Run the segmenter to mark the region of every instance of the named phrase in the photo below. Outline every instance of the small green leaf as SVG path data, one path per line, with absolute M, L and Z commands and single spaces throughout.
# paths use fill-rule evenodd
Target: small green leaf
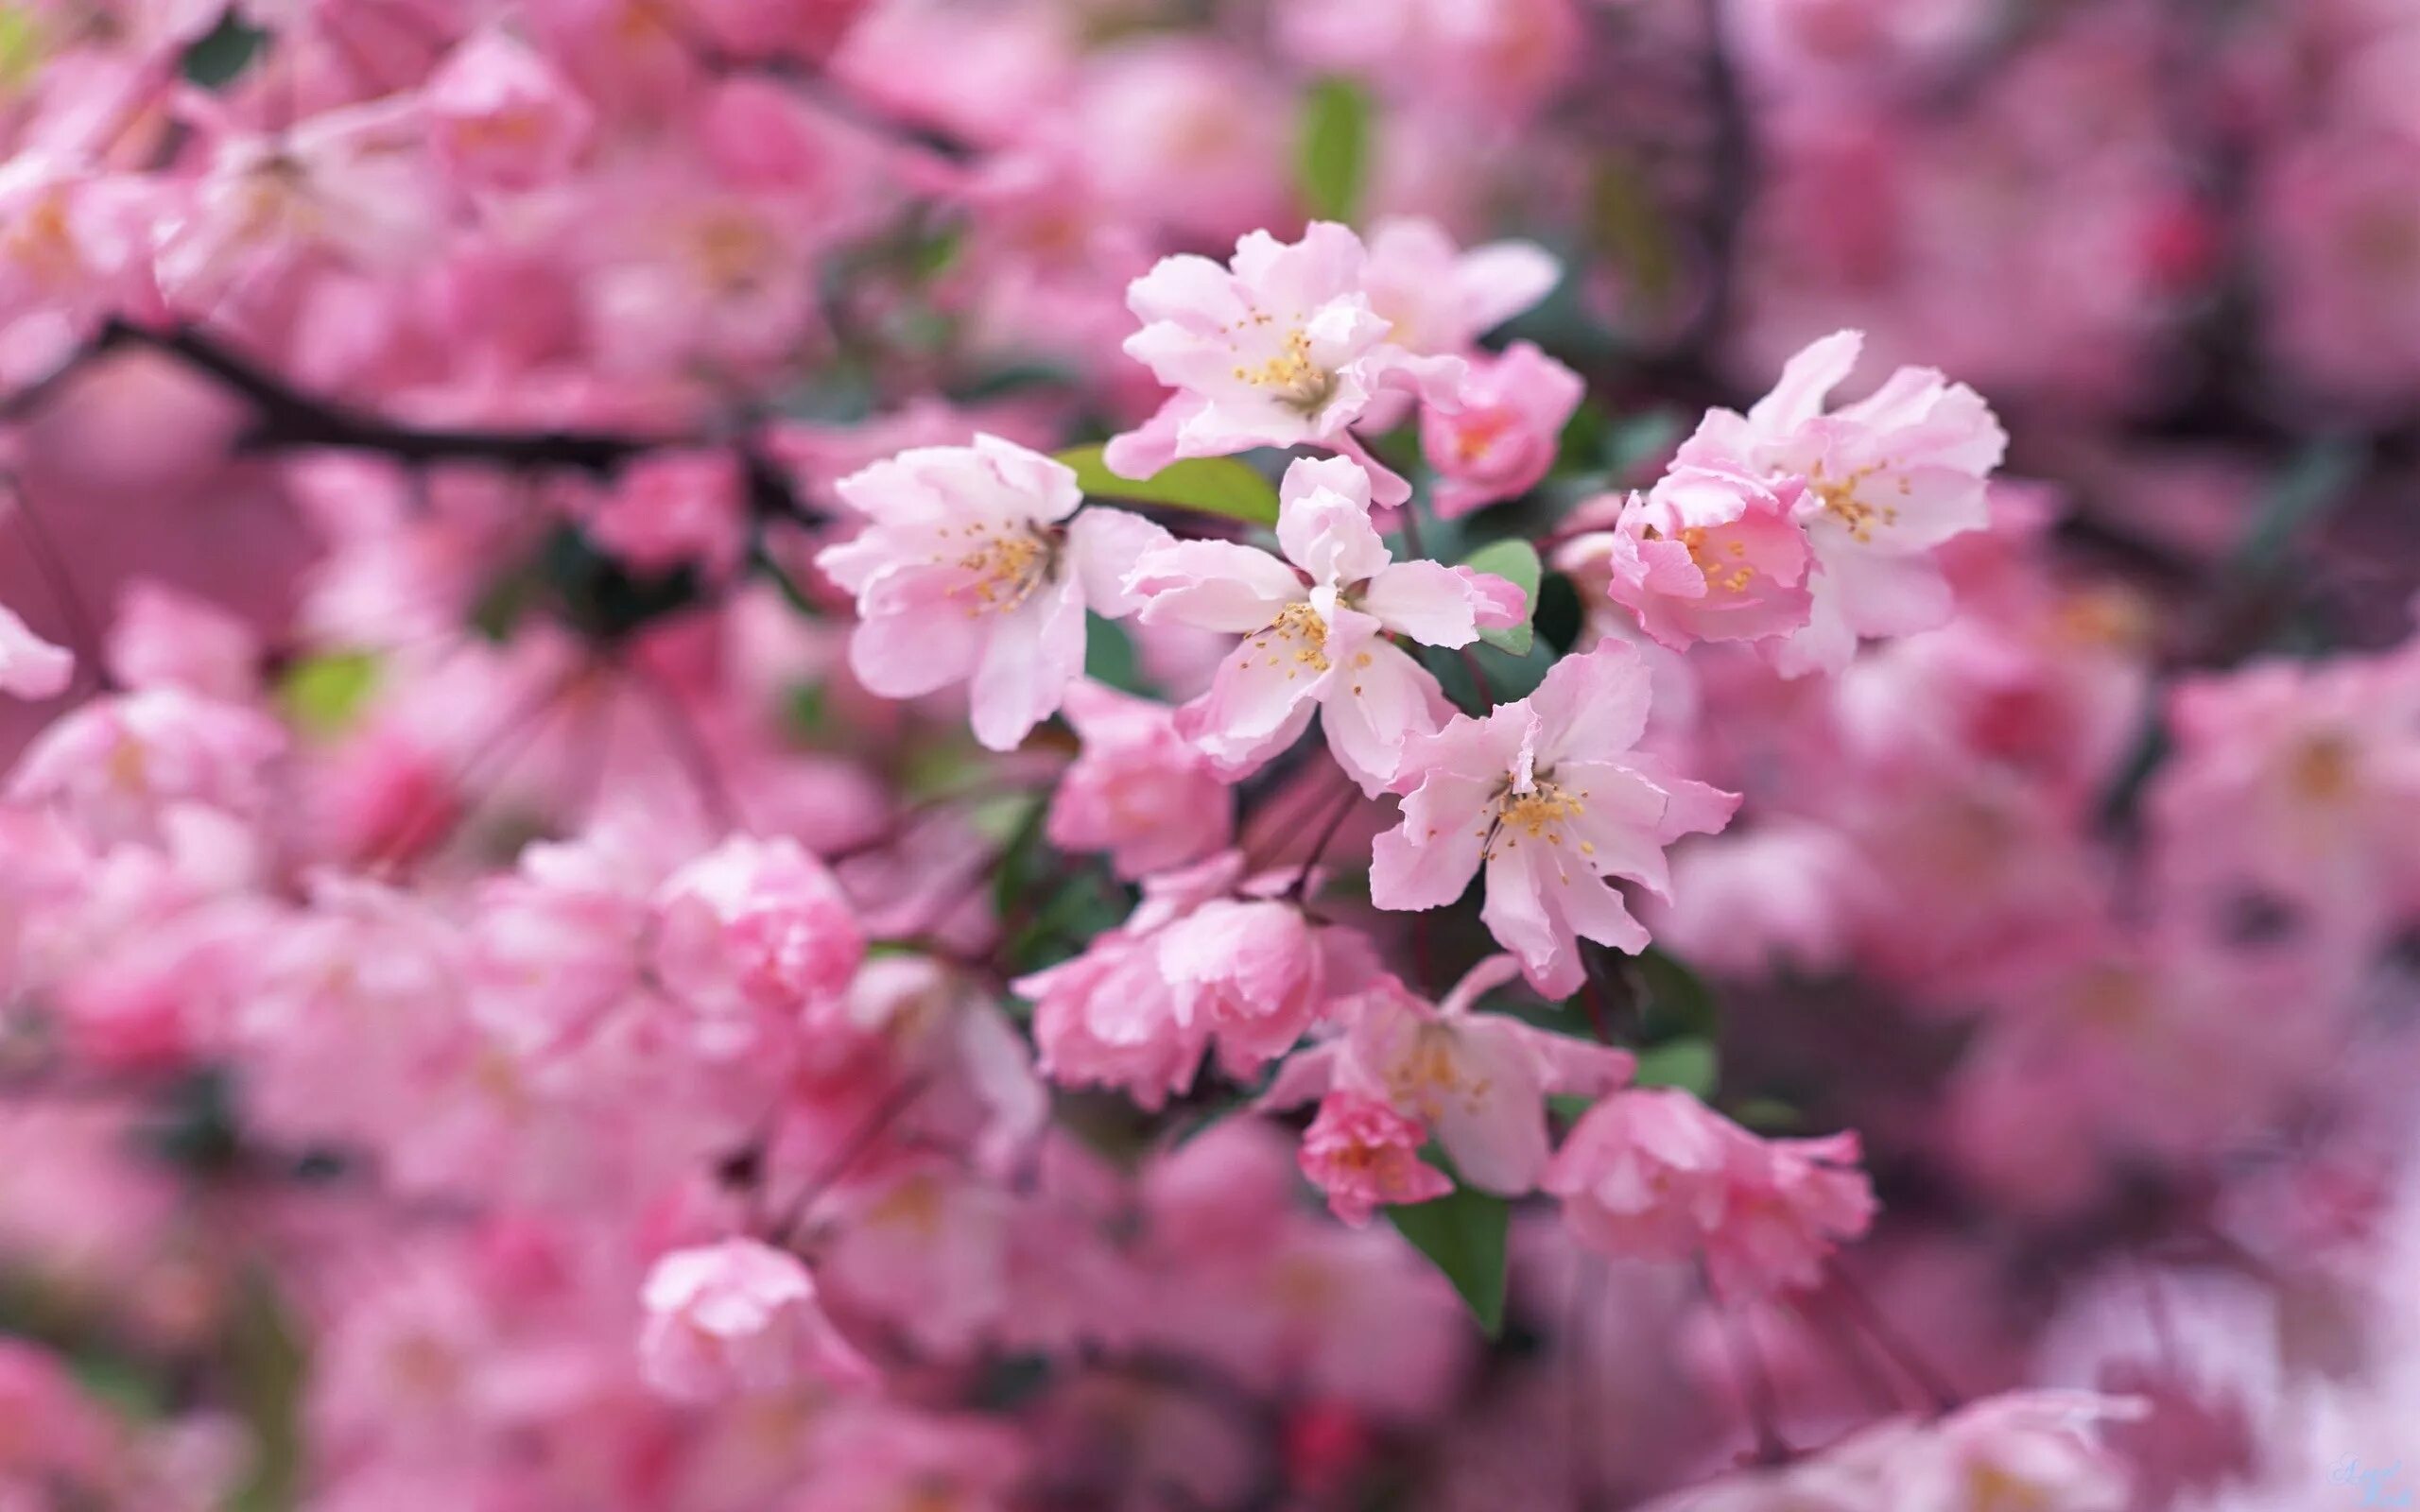
M 1733 1119 L 1743 1126 L 1760 1133 L 1788 1133 L 1804 1129 L 1806 1123 L 1806 1115 L 1790 1103 L 1773 1097 L 1758 1097 L 1744 1100 L 1728 1110 Z
M 1150 690 L 1148 680 L 1142 674 L 1137 651 L 1124 627 L 1097 614 L 1088 614 L 1085 660 L 1085 674 L 1095 680 L 1129 694 L 1149 695 Z
M 1719 1007 L 1711 988 L 1689 967 L 1658 948 L 1650 947 L 1635 958 L 1635 970 L 1648 996 L 1645 1007 L 1650 1042 L 1692 1037 L 1714 1040 L 1719 1029 Z
M 266 42 L 268 34 L 245 23 L 232 10 L 221 18 L 216 26 L 188 46 L 182 58 L 182 71 L 189 81 L 213 92 L 224 89 L 250 66 Z
M 342 732 L 354 722 L 376 686 L 382 666 L 378 655 L 368 650 L 321 654 L 297 662 L 285 675 L 279 688 L 280 700 L 290 722 L 305 732 L 323 739 Z
M 1350 222 L 1357 214 L 1367 177 L 1372 107 L 1368 93 L 1351 79 L 1332 76 L 1314 82 L 1305 96 L 1300 119 L 1297 165 L 1298 184 L 1303 203 L 1314 218 Z
M 1638 1054 L 1634 1083 L 1641 1087 L 1667 1087 L 1684 1090 L 1703 1101 L 1712 1097 L 1719 1076 L 1718 1052 L 1712 1042 L 1703 1038 L 1680 1039 L 1644 1050 Z
M 1444 1196 L 1416 1205 L 1388 1207 L 1386 1214 L 1402 1235 L 1435 1264 L 1467 1303 L 1484 1333 L 1494 1339 L 1502 1329 L 1507 1273 L 1507 1243 L 1511 1208 L 1506 1199 L 1462 1187 Z
M 1056 454 L 1056 459 L 1076 471 L 1080 487 L 1087 496 L 1163 505 L 1264 525 L 1274 525 L 1278 514 L 1277 491 L 1257 471 L 1232 456 L 1178 460 L 1147 480 L 1127 479 L 1110 471 L 1103 460 L 1101 445 L 1070 448 Z
M 1535 635 L 1533 627 L 1543 566 L 1534 547 L 1528 541 L 1506 538 L 1482 546 L 1466 558 L 1465 566 L 1508 579 L 1522 591 L 1526 601 L 1525 617 L 1514 627 L 1481 630 L 1481 640 L 1512 656 L 1527 656 Z

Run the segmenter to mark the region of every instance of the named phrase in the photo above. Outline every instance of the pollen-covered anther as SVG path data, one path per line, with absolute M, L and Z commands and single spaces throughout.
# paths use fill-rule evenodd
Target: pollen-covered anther
M 1324 649 L 1328 630 L 1322 617 L 1308 603 L 1291 603 L 1282 609 L 1270 625 L 1254 642 L 1255 646 L 1266 644 L 1269 637 L 1273 636 L 1289 646 L 1291 659 L 1301 668 L 1306 668 L 1315 673 L 1324 673 L 1331 666 Z M 1271 655 L 1269 665 L 1282 665 L 1281 656 Z
M 1298 328 L 1289 335 L 1279 352 L 1256 367 L 1238 365 L 1234 370 L 1235 378 L 1270 391 L 1282 404 L 1308 414 L 1319 409 L 1334 395 L 1338 383 L 1337 374 L 1313 363 L 1308 334 Z
M 957 565 L 973 576 L 971 581 L 950 589 L 951 596 L 969 598 L 968 615 L 1012 609 L 1023 603 L 1047 575 L 1050 552 L 1048 544 L 1030 531 L 1020 529 L 993 534 L 984 526 L 969 526 L 966 532 L 980 543 L 957 558 Z
M 1583 794 L 1565 789 L 1548 781 L 1539 781 L 1528 793 L 1508 794 L 1500 800 L 1495 824 L 1491 828 L 1487 850 L 1491 855 L 1499 842 L 1508 847 L 1515 846 L 1519 835 L 1544 840 L 1550 845 L 1563 844 L 1562 825 L 1584 813 Z M 1593 847 L 1582 843 L 1582 853 L 1593 853 Z

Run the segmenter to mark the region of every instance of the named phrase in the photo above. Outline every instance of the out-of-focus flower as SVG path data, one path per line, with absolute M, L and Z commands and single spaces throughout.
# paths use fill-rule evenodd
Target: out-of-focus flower
M 675 1251 L 656 1261 L 642 1292 L 648 1316 L 638 1346 L 647 1380 L 661 1392 L 683 1400 L 708 1401 L 731 1395 L 774 1392 L 805 1379 L 843 1385 L 864 1384 L 874 1375 L 870 1365 L 836 1330 L 821 1310 L 814 1279 L 795 1256 L 753 1240 L 733 1239 L 714 1246 Z

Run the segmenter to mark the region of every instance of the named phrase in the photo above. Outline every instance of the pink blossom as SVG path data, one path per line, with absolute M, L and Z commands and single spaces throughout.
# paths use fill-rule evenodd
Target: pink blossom
M 1563 429 L 1578 407 L 1586 388 L 1581 377 L 1528 342 L 1514 342 L 1501 356 L 1478 362 L 1459 391 L 1455 408 L 1430 408 L 1422 414 L 1423 453 L 1440 476 L 1433 506 L 1440 518 L 1458 518 L 1491 504 L 1518 496 L 1543 479 L 1555 460 Z
M 1806 532 L 1794 516 L 1805 489 L 1796 479 L 1764 480 L 1722 466 L 1684 464 L 1668 472 L 1649 494 L 1632 498 L 1606 543 L 1611 596 L 1637 615 L 1642 627 L 1660 644 L 1679 650 L 1699 640 L 1759 640 L 1789 635 L 1806 624 L 1813 601 L 1806 581 L 1812 560 Z
M 1418 1152 L 1426 1136 L 1419 1124 L 1397 1112 L 1383 1100 L 1349 1091 L 1330 1091 L 1304 1136 L 1298 1158 L 1304 1175 L 1323 1191 L 1331 1209 L 1339 1218 L 1357 1228 L 1367 1225 L 1379 1206 L 1421 1203 L 1450 1194 L 1454 1185 L 1442 1170 L 1422 1160 Z
M 1119 616 L 1130 603 L 1120 580 L 1139 554 L 1166 539 L 1165 532 L 1131 513 L 1096 507 L 1084 508 L 1071 468 L 995 437 L 978 436 L 972 447 L 917 447 L 841 480 L 839 493 L 871 522 L 855 540 L 823 550 L 817 562 L 857 599 L 859 624 L 850 642 L 850 666 L 870 690 L 889 697 L 915 697 L 959 680 L 969 681 L 976 737 L 992 750 L 1011 750 L 1052 712 L 1082 672 L 1086 610 Z
M 1929 552 L 1945 540 L 1986 524 L 1986 480 L 2005 453 L 2006 435 L 1980 396 L 1929 369 L 1902 368 L 1864 401 L 1826 412 L 1825 398 L 1855 368 L 1863 337 L 1843 331 L 1812 344 L 1789 362 L 1775 388 L 1746 413 L 1714 409 L 1680 453 L 1681 463 L 1805 484 L 1792 508 L 1806 531 L 1813 562 L 1806 583 L 1811 601 L 1807 624 L 1772 648 L 1773 664 L 1787 676 L 1844 667 L 1860 638 L 1903 635 L 1940 625 L 1950 613 L 1949 589 Z
M 106 652 L 112 672 L 127 686 L 176 685 L 210 697 L 240 702 L 260 691 L 262 654 L 259 639 L 250 625 L 224 610 L 146 578 L 130 585 L 120 597 L 119 611 L 107 639 Z
M 1835 1244 L 1861 1235 L 1872 1219 L 1875 1200 L 1863 1176 L 1855 1169 L 1859 1145 L 1851 1133 L 1820 1140 L 1761 1141 L 1678 1089 L 1642 1089 L 1614 1093 L 1585 1113 L 1547 1167 L 1543 1185 L 1564 1201 L 1564 1217 L 1580 1241 L 1612 1256 L 1674 1261 L 1702 1257 L 1712 1283 L 1727 1297 L 1748 1297 L 1814 1285 Z
M 48 699 L 63 692 L 73 678 L 73 654 L 38 637 L 16 613 L 0 604 L 0 692 L 25 699 Z
M 199 803 L 246 817 L 257 816 L 266 798 L 266 768 L 286 747 L 285 731 L 275 721 L 250 707 L 200 697 L 179 688 L 156 687 L 83 704 L 47 728 L 21 756 L 7 786 L 10 799 L 58 805 L 99 836 L 133 839 L 154 833 L 169 810 L 180 804 Z
M 1284 245 L 1263 231 L 1241 237 L 1228 267 L 1189 253 L 1165 259 L 1129 288 L 1129 304 L 1145 328 L 1128 338 L 1124 349 L 1175 392 L 1142 428 L 1112 439 L 1106 457 L 1112 469 L 1128 477 L 1150 477 L 1178 457 L 1224 455 L 1261 446 L 1316 444 L 1337 450 L 1351 444 L 1345 433 L 1384 386 L 1405 387 L 1446 404 L 1465 369 L 1459 355 L 1418 355 L 1394 341 L 1364 285 L 1365 248 L 1353 231 L 1332 222 L 1313 222 L 1300 241 Z
M 1386 324 L 1386 341 L 1415 353 L 1464 355 L 1475 352 L 1479 337 L 1543 301 L 1560 280 L 1561 266 L 1553 256 L 1533 242 L 1507 240 L 1462 250 L 1440 225 L 1425 218 L 1403 216 L 1382 219 L 1372 229 L 1364 282 L 1372 308 Z
M 1080 679 L 1068 688 L 1063 712 L 1083 744 L 1080 754 L 1063 774 L 1051 799 L 1046 833 L 1053 845 L 1068 850 L 1108 850 L 1118 875 L 1132 879 L 1196 861 L 1226 846 L 1234 822 L 1234 797 L 1205 756 L 1180 733 L 1174 710 Z
M 568 170 L 593 129 L 593 112 L 544 56 L 501 29 L 484 29 L 458 44 L 429 80 L 424 93 L 432 147 L 441 163 L 461 181 L 473 189 L 530 190 Z
M 735 836 L 672 873 L 654 896 L 653 965 L 659 980 L 698 1016 L 701 1046 L 711 1054 L 740 1052 L 757 1041 L 760 1022 L 792 1023 L 804 1009 L 843 990 L 863 956 L 866 942 L 855 917 L 830 872 L 793 840 Z
M 1269 1061 L 1289 1051 L 1325 1010 L 1332 996 L 1352 985 L 1326 935 L 1306 919 L 1297 902 L 1277 898 L 1219 899 L 1208 900 L 1158 936 L 1158 959 L 1180 1022 L 1207 1031 L 1216 1042 L 1221 1066 L 1238 1079 L 1253 1076 Z
M 1479 962 L 1438 1005 L 1428 1005 L 1391 976 L 1336 1005 L 1334 1012 L 1347 1026 L 1341 1039 L 1291 1057 L 1259 1105 L 1278 1109 L 1340 1088 L 1375 1096 L 1421 1125 L 1442 1146 L 1463 1183 L 1509 1197 L 1533 1191 L 1548 1159 L 1547 1094 L 1599 1096 L 1627 1082 L 1634 1062 L 1628 1053 L 1536 1028 L 1511 1015 L 1475 1012 L 1478 999 L 1518 974 L 1518 963 L 1500 954 Z
M 836 1330 L 820 1308 L 814 1279 L 797 1257 L 753 1240 L 734 1238 L 716 1245 L 672 1252 L 658 1259 L 644 1283 L 643 1301 L 648 1314 L 638 1348 L 648 1383 L 667 1396 L 689 1402 L 708 1402 L 727 1396 L 775 1392 L 804 1379 L 855 1386 L 873 1380 L 873 1369 Z
M 1451 903 L 1484 864 L 1488 884 L 1482 917 L 1540 993 L 1559 999 L 1578 989 L 1584 975 L 1577 943 L 1582 937 L 1634 953 L 1649 940 L 1613 884 L 1618 878 L 1663 897 L 1668 890 L 1664 848 L 1685 833 L 1719 832 L 1738 803 L 1738 797 L 1668 774 L 1655 759 L 1632 750 L 1645 730 L 1650 695 L 1647 670 L 1635 652 L 1616 643 L 1559 662 L 1530 698 L 1498 706 L 1483 718 L 1458 715 L 1443 730 L 1409 742 L 1396 789 L 1405 792 L 1402 825 L 1377 839 L 1371 876 L 1372 901 L 1383 909 L 1424 910 Z
M 726 450 L 658 453 L 640 459 L 627 468 L 595 509 L 587 526 L 594 541 L 644 574 L 663 574 L 692 564 L 710 579 L 726 576 L 737 566 L 746 548 L 748 536 L 737 460 Z
M 1395 563 L 1370 519 L 1369 474 L 1348 458 L 1296 460 L 1281 484 L 1277 536 L 1286 559 L 1236 543 L 1207 541 L 1175 542 L 1141 556 L 1127 580 L 1146 625 L 1173 622 L 1246 637 L 1219 666 L 1209 691 L 1180 711 L 1179 728 L 1230 775 L 1242 775 L 1298 738 L 1316 710 L 1337 761 L 1371 794 L 1392 779 L 1407 740 L 1433 730 L 1445 706 L 1434 678 L 1387 636 L 1398 633 L 1422 644 L 1459 647 L 1476 641 L 1480 627 L 1518 622 L 1524 609 L 1519 589 L 1499 577 L 1423 560 Z
M 1163 1107 L 1168 1096 L 1190 1088 L 1207 1041 L 1207 1024 L 1181 1019 L 1152 940 L 1130 930 L 1098 936 L 1081 955 L 1012 983 L 1015 991 L 1034 1004 L 1032 1026 L 1042 1072 L 1061 1085 L 1115 1087 L 1146 1109 Z

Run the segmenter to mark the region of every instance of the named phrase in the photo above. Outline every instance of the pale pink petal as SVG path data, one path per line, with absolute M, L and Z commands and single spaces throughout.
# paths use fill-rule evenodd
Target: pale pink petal
M 1509 240 L 1482 245 L 1461 256 L 1454 273 L 1471 332 L 1478 335 L 1535 306 L 1552 291 L 1563 276 L 1560 262 L 1541 246 L 1528 241 Z
M 74 658 L 69 651 L 41 639 L 22 619 L 5 606 L 0 606 L 0 692 L 27 700 L 48 699 L 64 691 L 73 677 Z
M 1389 628 L 1430 646 L 1460 647 L 1477 641 L 1480 626 L 1498 627 L 1519 623 L 1527 614 L 1526 596 L 1517 586 L 1499 576 L 1427 560 L 1411 560 L 1391 565 L 1373 578 L 1361 597 L 1362 607 Z
M 1750 424 L 1766 437 L 1778 437 L 1793 431 L 1820 414 L 1830 391 L 1843 382 L 1856 366 L 1862 348 L 1862 333 L 1841 330 L 1812 344 L 1789 359 L 1773 389 L 1752 408 L 1747 416 Z
M 1371 633 L 1375 625 L 1355 611 L 1340 610 L 1337 616 L 1363 622 L 1356 638 L 1351 626 L 1341 624 L 1332 629 L 1330 656 L 1339 663 L 1324 680 L 1322 695 L 1323 723 L 1331 747 L 1340 764 L 1372 797 L 1387 788 L 1401 766 L 1406 740 L 1433 732 L 1448 711 L 1436 679 L 1399 647 Z
M 1187 541 L 1145 552 L 1124 580 L 1124 591 L 1141 604 L 1140 616 L 1145 624 L 1171 622 L 1215 631 L 1250 634 L 1270 626 L 1287 605 L 1303 601 L 1306 592 L 1299 575 L 1281 560 L 1258 549 L 1226 541 Z
M 1543 1089 L 1534 1060 L 1514 1036 L 1495 1033 L 1496 1023 L 1485 1017 L 1465 1021 L 1453 1033 L 1452 1049 L 1457 1092 L 1440 1098 L 1431 1127 L 1466 1184 L 1502 1195 L 1518 1195 L 1533 1189 L 1548 1157 Z
M 1082 675 L 1086 637 L 1082 597 L 1073 579 L 1060 585 L 1044 584 L 1023 604 L 996 618 L 980 662 L 970 682 L 971 725 L 978 743 L 994 751 L 1014 750 L 1036 725 L 1055 712 L 1067 687 Z
M 1176 543 L 1167 530 L 1137 513 L 1095 506 L 1080 511 L 1069 525 L 1067 547 L 1087 608 L 1107 618 L 1120 618 L 1140 606 L 1125 588 L 1125 579 L 1146 553 Z
M 1540 722 L 1535 745 L 1542 764 L 1565 755 L 1582 760 L 1604 759 L 1631 748 L 1644 732 L 1651 694 L 1651 677 L 1638 652 L 1628 644 L 1607 639 L 1585 656 L 1569 656 L 1557 662 L 1529 700 Z

